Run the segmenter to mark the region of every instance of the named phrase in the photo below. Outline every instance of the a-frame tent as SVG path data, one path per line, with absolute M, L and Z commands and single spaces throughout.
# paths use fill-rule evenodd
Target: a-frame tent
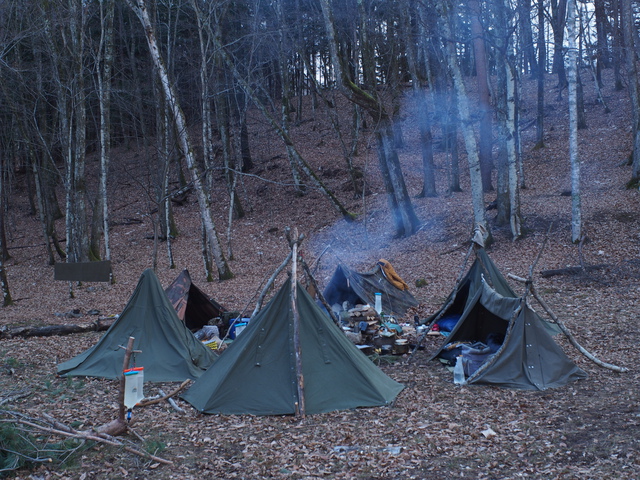
M 96 344 L 81 354 L 58 365 L 57 374 L 67 376 L 83 376 L 115 379 L 121 377 L 125 350 L 129 337 L 134 337 L 135 362 L 137 366 L 144 367 L 144 381 L 159 382 L 182 381 L 199 377 L 217 358 L 213 352 L 199 341 L 178 317 L 153 270 L 147 269 L 142 274 L 134 292 L 119 317 Z
M 180 319 L 185 322 L 186 326 L 192 331 L 200 330 L 203 326 L 208 324 L 211 319 L 222 316 L 227 310 L 221 305 L 214 300 L 210 298 L 192 282 L 189 272 L 186 268 L 178 276 L 165 290 L 170 302 L 174 307 Z
M 474 263 L 449 297 L 443 308 L 426 321 L 431 323 L 450 315 L 459 315 L 459 320 L 432 358 L 439 357 L 447 345 L 459 342 L 484 342 L 489 335 L 503 336 L 504 340 L 498 350 L 486 358 L 467 380 L 467 384 L 481 384 L 529 390 L 544 390 L 561 386 L 569 382 L 586 377 L 585 373 L 570 360 L 554 340 L 551 334 L 559 331 L 545 321 L 527 304 L 526 297 L 517 297 L 505 279 L 483 249 L 477 249 Z
M 340 304 L 347 300 L 351 305 L 362 304 L 375 305 L 375 293 L 382 293 L 383 312 L 386 314 L 403 316 L 409 308 L 417 306 L 418 302 L 407 288 L 398 288 L 386 277 L 382 266 L 378 263 L 373 270 L 366 272 L 358 272 L 341 263 L 336 268 L 332 277 L 322 293 L 329 305 Z
M 263 309 L 253 317 L 242 333 L 221 355 L 214 367 L 205 372 L 182 397 L 200 411 L 206 413 L 267 415 L 295 414 L 299 402 L 294 340 L 293 342 L 294 318 L 291 302 L 291 282 L 286 282 Z M 299 317 L 300 346 L 305 408 L 307 415 L 351 408 L 389 405 L 404 387 L 387 376 L 358 349 L 316 304 L 309 294 L 298 283 L 296 304 Z

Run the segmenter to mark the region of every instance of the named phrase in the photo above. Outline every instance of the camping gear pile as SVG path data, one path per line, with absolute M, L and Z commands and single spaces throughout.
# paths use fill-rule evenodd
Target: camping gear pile
M 398 324 L 396 318 L 391 316 L 379 315 L 374 308 L 367 304 L 363 305 L 359 304 L 353 308 L 339 312 L 341 327 L 348 339 L 358 346 L 363 353 L 368 354 L 374 353 L 400 355 L 407 353 L 409 348 L 409 340 L 415 336 L 415 328 L 409 325 Z
M 416 331 L 411 325 L 398 325 L 396 318 L 405 315 L 409 308 L 417 306 L 418 302 L 408 290 L 408 286 L 387 260 L 380 259 L 372 271 L 361 273 L 350 269 L 343 264 L 338 265 L 323 293 L 324 297 L 333 310 L 348 338 L 366 354 L 376 353 L 401 355 L 409 351 L 409 339 Z
M 418 306 L 418 302 L 408 289 L 405 282 L 401 280 L 386 260 L 381 259 L 376 265 L 372 271 L 363 273 L 352 270 L 342 263 L 338 265 L 333 275 L 324 290 L 323 295 L 329 305 L 335 310 L 335 308 L 347 310 L 357 305 L 375 305 L 376 293 L 380 293 L 383 307 L 382 314 L 403 317 L 409 308 Z M 344 308 L 344 302 L 347 302 L 347 308 Z M 389 266 L 383 269 L 383 265 Z

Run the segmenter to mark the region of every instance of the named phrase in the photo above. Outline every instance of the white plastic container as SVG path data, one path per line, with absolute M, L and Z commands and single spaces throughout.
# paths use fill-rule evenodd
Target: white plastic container
M 380 293 L 375 293 L 375 304 L 374 308 L 378 315 L 381 315 L 382 309 L 382 294 Z
M 454 383 L 458 385 L 466 385 L 466 379 L 464 371 L 464 366 L 463 362 L 464 360 L 462 355 L 457 357 L 456 364 L 454 368 Z
M 144 398 L 143 390 L 144 374 L 144 368 L 141 367 L 124 370 L 123 372 L 125 379 L 125 387 L 124 404 L 127 409 L 130 410 Z

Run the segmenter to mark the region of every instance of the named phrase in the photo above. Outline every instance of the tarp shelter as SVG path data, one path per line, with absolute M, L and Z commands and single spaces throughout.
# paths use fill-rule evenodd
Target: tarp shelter
M 223 352 L 213 367 L 205 372 L 182 397 L 200 411 L 206 413 L 269 415 L 294 414 L 299 404 L 293 334 L 293 313 L 291 303 L 291 284 L 287 281 L 268 304 L 252 318 L 248 325 L 232 344 Z M 386 375 L 365 355 L 356 347 L 316 304 L 309 294 L 298 283 L 296 301 L 299 319 L 301 362 L 304 382 L 305 413 L 310 414 L 362 407 L 389 405 L 404 387 Z
M 505 279 L 483 249 L 478 249 L 475 261 L 454 292 L 450 296 L 442 310 L 433 315 L 427 322 L 431 323 L 439 318 L 460 317 L 433 358 L 440 356 L 448 345 L 458 342 L 484 342 L 491 335 L 504 337 L 502 344 L 496 352 L 486 357 L 479 367 L 467 380 L 467 384 L 481 384 L 529 390 L 542 390 L 562 386 L 569 382 L 586 377 L 585 373 L 570 360 L 552 337 L 553 327 L 528 306 L 525 297 L 517 297 Z
M 226 311 L 224 307 L 209 297 L 192 282 L 189 272 L 185 268 L 178 276 L 165 290 L 167 296 L 174 307 L 180 319 L 184 321 L 187 327 L 192 331 L 200 330 L 203 326 L 208 324 L 211 319 L 222 316 Z
M 121 377 L 126 346 L 130 336 L 135 338 L 134 349 L 141 352 L 134 355 L 136 365 L 144 367 L 145 381 L 158 382 L 182 381 L 199 377 L 216 359 L 216 355 L 198 340 L 178 317 L 153 270 L 147 269 L 143 273 L 131 298 L 116 321 L 95 345 L 76 357 L 58 365 L 58 374 L 66 376 L 85 376 L 115 379 Z
M 347 300 L 351 305 L 364 304 L 375 305 L 375 293 L 381 293 L 383 314 L 403 316 L 409 308 L 419 305 L 417 301 L 407 288 L 397 288 L 386 276 L 380 261 L 372 271 L 363 273 L 357 272 L 342 264 L 338 265 L 331 279 L 324 290 L 323 295 L 330 306 L 337 304 L 341 306 Z

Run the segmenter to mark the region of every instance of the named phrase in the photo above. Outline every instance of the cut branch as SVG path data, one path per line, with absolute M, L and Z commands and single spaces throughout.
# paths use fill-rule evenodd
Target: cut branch
M 181 385 L 171 392 L 166 394 L 160 389 L 161 397 L 153 399 L 145 400 L 142 401 L 137 404 L 137 407 L 143 407 L 159 403 L 163 401 L 171 399 L 172 397 L 176 395 L 185 388 L 190 381 L 190 380 L 186 379 Z
M 545 311 L 553 321 L 560 329 L 574 347 L 587 358 L 602 367 L 618 372 L 623 373 L 629 370 L 626 368 L 617 366 L 600 360 L 580 345 L 573 335 L 563 322 L 559 319 L 538 293 L 531 279 L 525 279 L 510 273 L 507 275 L 517 281 L 525 283 L 531 293 Z

